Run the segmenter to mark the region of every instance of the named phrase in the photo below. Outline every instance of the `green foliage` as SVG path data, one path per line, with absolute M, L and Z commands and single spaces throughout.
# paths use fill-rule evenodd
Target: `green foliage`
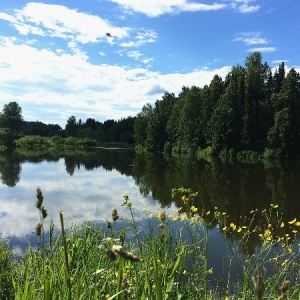
M 22 129 L 23 123 L 22 109 L 21 108 L 17 102 L 11 102 L 9 103 L 4 105 L 2 112 L 0 116 L 0 127 L 8 128 L 9 129 L 15 134 L 21 129 Z
M 256 151 L 268 153 L 276 153 L 277 157 L 296 156 L 300 151 L 300 75 L 292 68 L 285 77 L 284 63 L 280 64 L 278 69 L 273 73 L 267 63 L 262 63 L 261 53 L 255 51 L 246 58 L 245 67 L 238 65 L 233 67 L 224 80 L 216 74 L 210 84 L 201 88 L 195 86 L 189 87 L 183 87 L 181 93 L 176 97 L 172 94 L 166 93 L 161 100 L 157 100 L 153 108 L 149 103 L 137 117 L 134 128 L 135 129 L 134 138 L 140 149 L 154 152 L 183 153 L 194 154 L 198 148 L 202 149 L 210 146 L 216 155 L 223 151 L 222 155 L 231 149 L 235 152 L 244 151 Z
M 14 141 L 13 137 L 12 132 L 9 128 L 0 128 L 0 146 L 4 146 L 5 148 L 9 148 L 13 146 L 14 145 Z
M 14 294 L 13 291 L 13 272 L 15 267 L 15 263 L 13 259 L 13 255 L 12 248 L 6 243 L 1 240 L 0 241 L 0 299 L 13 299 Z

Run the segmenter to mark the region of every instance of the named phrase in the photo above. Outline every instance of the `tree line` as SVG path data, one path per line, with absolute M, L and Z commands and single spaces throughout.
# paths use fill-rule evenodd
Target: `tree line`
M 112 119 L 108 119 L 102 123 L 92 118 L 87 118 L 85 122 L 80 119 L 77 121 L 75 116 L 70 116 L 68 119 L 64 129 L 58 124 L 48 124 L 38 121 L 25 121 L 22 115 L 22 109 L 17 102 L 11 102 L 4 105 L 2 112 L 0 112 L 0 145 L 9 148 L 16 145 L 34 147 L 34 145 L 44 147 L 51 146 L 55 144 L 60 146 L 66 144 L 73 146 L 79 146 L 81 147 L 95 145 L 99 143 L 120 143 L 130 145 L 134 144 L 133 134 L 135 117 L 129 117 L 116 121 Z
M 263 63 L 261 53 L 253 52 L 246 58 L 245 66 L 237 65 L 232 67 L 231 71 L 227 74 L 224 80 L 216 74 L 209 84 L 201 88 L 196 86 L 184 87 L 177 97 L 172 93 L 165 93 L 161 100 L 157 100 L 154 105 L 146 104 L 136 118 L 134 129 L 134 137 L 139 151 L 195 153 L 198 149 L 203 149 L 210 147 L 213 153 L 217 154 L 244 151 L 255 151 L 263 153 L 264 157 L 292 157 L 300 153 L 300 74 L 293 68 L 286 74 L 284 62 L 274 71 L 267 63 Z

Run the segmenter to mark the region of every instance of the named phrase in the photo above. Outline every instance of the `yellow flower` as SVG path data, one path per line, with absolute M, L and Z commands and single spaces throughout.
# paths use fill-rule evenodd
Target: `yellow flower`
M 186 219 L 186 215 L 184 213 L 181 217 L 181 221 L 184 221 Z
M 197 212 L 198 210 L 199 209 L 194 206 L 191 206 L 190 210 L 193 212 Z
M 160 213 L 157 215 L 157 218 L 163 221 L 166 219 L 166 213 L 164 212 Z
M 213 208 L 216 210 L 218 210 L 218 207 L 216 206 Z
M 237 232 L 241 232 L 242 230 L 242 228 L 240 226 L 237 231 Z
M 226 212 L 222 212 L 223 217 L 225 214 L 226 216 Z
M 208 274 L 213 274 L 213 268 L 212 268 L 208 270 Z
M 142 208 L 142 211 L 146 211 L 146 208 Z
M 254 210 L 251 210 L 250 212 L 251 214 L 254 213 Z
M 182 207 L 179 207 L 178 210 L 178 212 L 182 210 Z
M 280 228 L 283 228 L 284 226 L 284 222 L 282 222 L 280 226 Z
M 296 221 L 296 218 L 295 218 L 287 223 L 292 224 L 296 223 L 297 219 Z
M 184 276 L 187 272 L 185 269 L 183 272 L 183 274 Z
M 296 226 L 300 227 L 300 222 L 299 221 L 295 223 L 295 227 Z
M 224 231 L 227 229 L 227 226 L 226 226 L 221 229 Z
M 185 196 L 183 196 L 182 199 L 184 203 L 187 203 L 189 200 L 189 198 Z
M 205 214 L 208 215 L 210 214 L 210 210 Z
M 273 208 L 278 208 L 278 204 L 274 205 L 274 204 L 269 205 Z
M 296 234 L 298 231 L 297 230 L 293 230 L 292 233 Z
M 287 264 L 288 260 L 289 259 L 287 259 L 283 261 L 281 265 L 281 266 L 285 266 Z
M 174 216 L 173 219 L 173 221 L 177 221 L 178 220 L 178 216 Z
M 271 231 L 268 229 L 266 229 L 264 233 L 266 236 L 270 236 L 271 235 Z

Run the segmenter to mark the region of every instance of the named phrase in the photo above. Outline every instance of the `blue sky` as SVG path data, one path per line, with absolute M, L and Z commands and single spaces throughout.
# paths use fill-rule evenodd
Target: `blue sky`
M 167 91 L 178 94 L 183 86 L 195 85 L 201 87 L 209 83 L 215 74 L 225 77 L 233 65 L 244 65 L 245 59 L 252 51 L 262 52 L 263 61 L 276 69 L 281 62 L 285 62 L 287 70 L 292 67 L 300 71 L 300 1 L 296 0 L 145 0 L 51 0 L 39 2 L 20 0 L 0 0 L 0 108 L 11 101 L 17 101 L 21 106 L 25 120 L 59 124 L 64 127 L 68 118 L 72 115 L 82 119 L 93 118 L 102 122 L 108 119 L 119 119 L 136 115 L 145 103 L 153 103 Z

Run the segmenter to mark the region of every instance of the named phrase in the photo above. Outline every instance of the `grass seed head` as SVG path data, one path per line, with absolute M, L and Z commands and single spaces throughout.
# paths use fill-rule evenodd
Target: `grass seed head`
M 35 228 L 36 234 L 38 236 L 42 235 L 41 234 L 42 224 L 40 223 L 38 223 Z
M 47 209 L 44 208 L 44 205 L 41 209 L 43 219 L 44 219 L 48 216 Z

